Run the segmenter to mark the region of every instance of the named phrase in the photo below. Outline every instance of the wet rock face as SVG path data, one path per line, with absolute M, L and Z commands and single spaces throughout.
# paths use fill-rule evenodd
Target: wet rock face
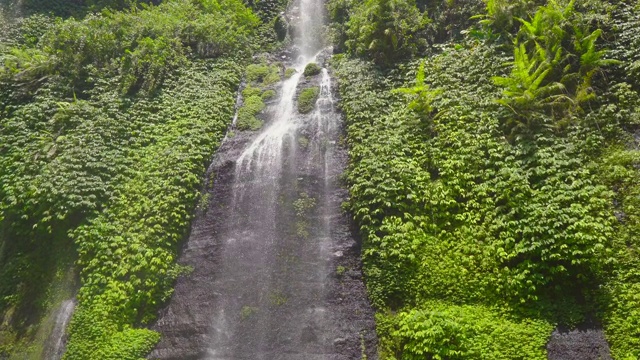
M 548 356 L 548 360 L 611 360 L 610 350 L 602 329 L 598 328 L 579 328 L 571 331 L 556 329 L 552 334 L 547 346 Z
M 189 236 L 178 262 L 193 268 L 193 272 L 178 280 L 173 297 L 152 328 L 162 334 L 161 340 L 151 355 L 151 359 L 266 360 L 319 360 L 376 359 L 375 320 L 367 296 L 360 266 L 360 247 L 349 217 L 340 206 L 349 197 L 341 178 L 349 157 L 339 141 L 344 130 L 333 95 L 334 90 L 327 68 L 315 76 L 303 77 L 303 69 L 311 62 L 323 64 L 329 53 L 314 47 L 321 42 L 313 37 L 321 0 L 299 0 L 300 20 L 309 22 L 309 26 L 300 24 L 302 42 L 298 39 L 300 56 L 280 55 L 286 68 L 294 68 L 296 72 L 273 89 L 278 93 L 264 111 L 265 126 L 258 132 L 240 132 L 226 140 L 209 168 L 206 201 L 200 205 Z M 299 89 L 313 84 L 317 86 L 318 98 L 312 111 L 301 114 L 297 109 L 296 100 Z
M 209 204 L 196 215 L 190 236 L 183 249 L 179 262 L 192 267 L 194 272 L 178 279 L 172 299 L 152 328 L 162 334 L 162 339 L 151 355 L 150 359 L 306 359 L 346 360 L 361 358 L 364 353 L 368 359 L 376 359 L 377 342 L 373 312 L 369 304 L 361 272 L 359 242 L 349 215 L 341 211 L 340 205 L 349 196 L 340 178 L 349 157 L 337 140 L 343 129 L 322 126 L 318 116 L 322 113 L 339 118 L 330 102 L 320 102 L 316 111 L 309 115 L 297 116 L 298 125 L 284 148 L 280 177 L 272 188 L 268 185 L 276 172 L 265 169 L 267 177 L 248 174 L 245 182 L 238 179 L 237 161 L 256 138 L 256 134 L 242 132 L 229 139 L 221 148 L 210 168 Z M 303 207 L 307 195 L 314 205 Z

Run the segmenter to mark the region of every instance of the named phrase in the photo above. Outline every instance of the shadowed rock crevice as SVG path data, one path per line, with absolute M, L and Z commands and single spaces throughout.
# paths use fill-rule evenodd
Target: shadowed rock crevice
M 552 333 L 547 345 L 548 357 L 549 360 L 612 360 L 610 350 L 602 328 L 593 326 L 581 327 L 571 330 L 559 328 Z

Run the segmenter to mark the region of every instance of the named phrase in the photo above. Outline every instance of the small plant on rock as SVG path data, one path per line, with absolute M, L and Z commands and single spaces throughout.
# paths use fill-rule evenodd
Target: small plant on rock
M 262 126 L 262 121 L 255 117 L 264 109 L 265 105 L 261 97 L 256 95 L 246 98 L 244 103 L 242 107 L 238 110 L 238 116 L 236 124 L 237 129 L 242 130 L 252 130 L 254 131 L 260 129 Z
M 292 77 L 297 71 L 296 69 L 292 68 L 287 68 L 285 71 L 285 78 L 287 79 Z
M 307 64 L 305 68 L 303 73 L 305 77 L 309 77 L 317 75 L 321 72 L 321 68 L 317 63 L 313 62 L 308 64 Z
M 306 114 L 312 111 L 318 98 L 320 90 L 319 87 L 312 87 L 304 89 L 300 93 L 298 99 L 298 111 L 303 114 Z

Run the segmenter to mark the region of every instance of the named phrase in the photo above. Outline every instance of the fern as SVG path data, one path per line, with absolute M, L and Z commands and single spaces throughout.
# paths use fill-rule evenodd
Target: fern
M 431 90 L 428 84 L 425 83 L 424 62 L 420 64 L 416 77 L 416 85 L 408 88 L 400 88 L 392 90 L 392 93 L 396 93 L 408 95 L 412 96 L 412 100 L 408 107 L 422 115 L 429 115 L 434 111 L 432 104 L 438 94 L 442 92 L 440 89 Z
M 520 44 L 515 47 L 514 52 L 514 60 L 511 75 L 507 77 L 493 77 L 492 79 L 495 84 L 504 88 L 503 92 L 504 98 L 497 100 L 499 103 L 509 107 L 516 112 L 521 109 L 539 108 L 549 101 L 544 98 L 553 95 L 557 95 L 559 91 L 564 90 L 564 86 L 557 82 L 544 83 L 552 69 L 551 65 L 546 59 L 546 51 L 536 42 L 536 53 L 530 55 L 526 48 L 525 44 Z

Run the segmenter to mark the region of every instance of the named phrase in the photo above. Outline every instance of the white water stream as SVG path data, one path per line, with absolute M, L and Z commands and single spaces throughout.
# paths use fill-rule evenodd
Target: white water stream
M 65 300 L 60 306 L 56 315 L 54 327 L 49 338 L 49 343 L 44 354 L 46 360 L 57 360 L 61 359 L 65 351 L 66 339 L 66 330 L 76 305 L 74 300 Z
M 302 74 L 309 63 L 316 62 L 322 67 L 329 50 L 322 50 L 324 0 L 296 0 L 289 13 L 294 25 L 294 46 L 284 54 L 296 53 L 295 57 L 285 61 L 287 67 L 296 69 L 296 73 L 276 86 L 277 99 L 264 110 L 264 128 L 256 134 L 242 132 L 228 139 L 210 168 L 215 175 L 208 210 L 195 220 L 188 243 L 181 256 L 181 263 L 194 267 L 194 272 L 178 283 L 170 305 L 164 311 L 156 326 L 164 337 L 150 357 L 169 360 L 186 359 L 227 360 L 338 360 L 355 359 L 362 355 L 364 343 L 371 344 L 375 342 L 373 317 L 359 270 L 357 245 L 350 231 L 348 218 L 339 207 L 348 194 L 338 183 L 346 162 L 346 152 L 338 146 L 341 118 L 335 107 L 330 74 L 324 67 L 319 75 L 306 77 Z M 312 113 L 302 114 L 298 111 L 297 97 L 301 89 L 319 87 L 319 95 Z M 374 360 L 373 347 L 365 353 Z M 336 275 L 337 266 L 342 269 L 340 277 Z M 352 275 L 341 274 L 350 269 Z

